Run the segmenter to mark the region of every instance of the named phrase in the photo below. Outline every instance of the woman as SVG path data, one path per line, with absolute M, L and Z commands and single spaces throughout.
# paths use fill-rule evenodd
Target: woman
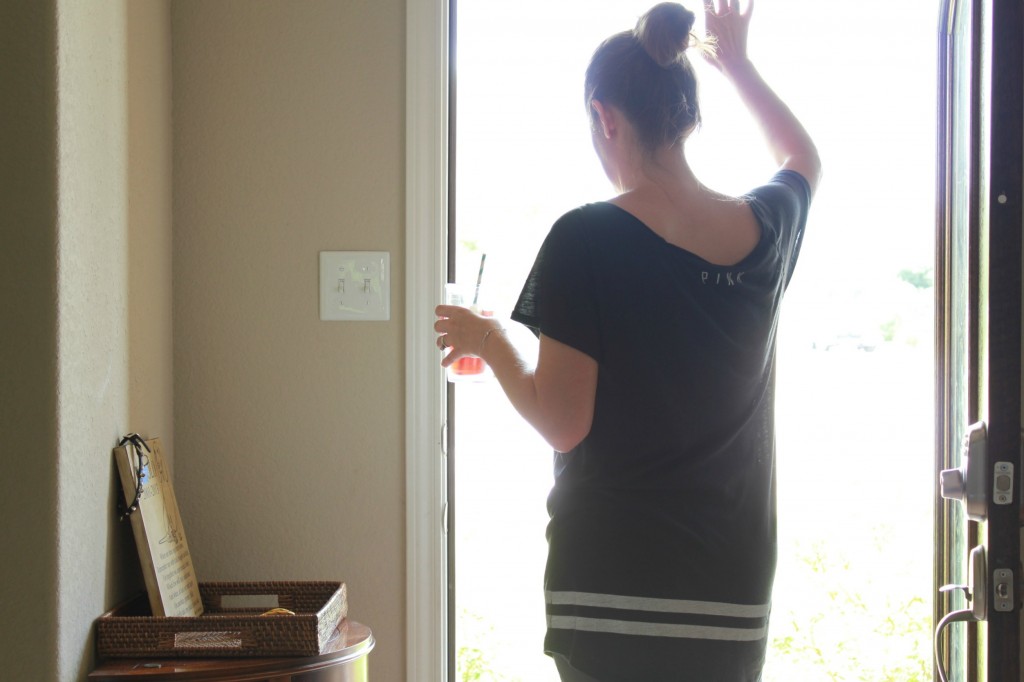
M 548 626 L 544 650 L 554 657 L 562 680 L 740 682 L 759 680 L 764 660 L 776 550 L 773 417 L 775 333 L 781 299 L 795 265 L 809 204 L 821 173 L 817 151 L 806 131 L 760 76 L 745 52 L 752 2 L 741 12 L 738 0 L 718 0 L 704 9 L 710 40 L 706 56 L 735 88 L 759 125 L 780 169 L 770 182 L 741 197 L 726 197 L 701 185 L 685 161 L 685 141 L 700 120 L 695 78 L 685 52 L 692 44 L 693 13 L 674 3 L 659 4 L 642 17 L 634 30 L 612 36 L 598 48 L 586 72 L 585 91 L 595 149 L 618 194 L 614 199 L 573 209 L 555 223 L 542 247 L 511 317 L 540 335 L 535 368 L 518 354 L 498 321 L 455 306 L 438 306 L 436 329 L 445 367 L 466 354 L 486 360 L 514 407 L 555 449 L 555 483 L 549 497 L 548 556 L 545 587 Z

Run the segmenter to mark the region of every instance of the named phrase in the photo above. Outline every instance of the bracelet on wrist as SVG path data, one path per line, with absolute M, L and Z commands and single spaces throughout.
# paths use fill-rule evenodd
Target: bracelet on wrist
M 485 344 L 489 336 L 495 331 L 503 333 L 505 331 L 503 327 L 491 327 L 484 333 L 479 346 L 479 352 L 477 353 L 478 357 L 482 357 L 483 352 Z

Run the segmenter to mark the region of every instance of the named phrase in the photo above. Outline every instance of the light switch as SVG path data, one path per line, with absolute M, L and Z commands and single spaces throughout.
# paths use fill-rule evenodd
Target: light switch
M 320 252 L 320 319 L 324 321 L 347 320 L 385 321 L 390 319 L 390 254 L 386 252 L 325 252 Z

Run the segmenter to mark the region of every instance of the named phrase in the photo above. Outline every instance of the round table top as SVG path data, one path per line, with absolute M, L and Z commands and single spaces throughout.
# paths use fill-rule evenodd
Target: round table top
M 345 619 L 328 642 L 323 653 L 309 657 L 296 656 L 265 658 L 247 657 L 202 659 L 198 658 L 157 658 L 147 659 L 111 658 L 100 662 L 87 679 L 93 682 L 109 682 L 129 680 L 236 680 L 261 679 L 269 675 L 297 674 L 340 665 L 364 657 L 373 649 L 375 642 L 371 631 L 367 626 Z

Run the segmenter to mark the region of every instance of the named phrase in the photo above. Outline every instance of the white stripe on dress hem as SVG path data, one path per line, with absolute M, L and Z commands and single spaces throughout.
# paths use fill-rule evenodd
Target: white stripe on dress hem
M 545 591 L 546 603 L 554 605 L 568 605 L 626 610 L 671 613 L 678 613 L 745 618 L 766 618 L 770 612 L 771 604 L 752 605 L 715 602 L 641 597 L 580 592 Z
M 729 641 L 755 641 L 763 639 L 767 634 L 767 626 L 759 628 L 737 628 L 661 623 L 652 623 L 566 616 L 548 616 L 548 628 L 617 634 Z

